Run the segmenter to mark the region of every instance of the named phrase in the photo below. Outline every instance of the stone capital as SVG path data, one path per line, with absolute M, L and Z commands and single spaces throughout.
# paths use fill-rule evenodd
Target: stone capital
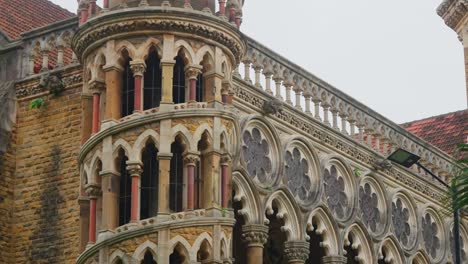
M 202 73 L 202 67 L 197 65 L 187 65 L 189 66 L 185 67 L 185 74 L 186 78 L 191 79 L 197 79 L 199 74 Z
M 96 199 L 101 196 L 102 190 L 101 192 L 101 187 L 99 184 L 95 183 L 90 183 L 92 184 L 87 184 L 85 187 L 85 191 L 89 198 L 92 199 Z
M 95 79 L 88 82 L 89 89 L 94 93 L 99 93 L 103 90 L 104 90 L 106 86 L 105 85 L 105 81 L 100 79 Z
M 254 246 L 263 247 L 263 245 L 267 243 L 268 237 L 268 230 L 269 230 L 268 226 L 252 224 L 253 225 L 246 225 L 242 227 L 242 236 L 243 240 L 247 243 L 247 246 Z
M 144 61 L 130 61 L 130 68 L 132 71 L 134 75 L 134 77 L 140 76 L 141 77 L 143 76 L 146 70 L 146 65 Z
M 221 159 L 221 165 L 224 166 L 228 166 L 229 164 L 230 161 L 231 163 L 232 157 L 228 154 L 226 154 L 222 156 Z
M 309 257 L 309 243 L 305 241 L 287 241 L 285 244 L 284 253 L 286 258 L 289 263 L 304 263 Z
M 184 163 L 187 165 L 191 165 L 195 166 L 197 162 L 198 160 L 199 162 L 200 158 L 199 154 L 193 153 L 186 153 L 184 156 Z
M 132 178 L 133 177 L 140 177 L 142 172 L 142 163 L 138 161 L 127 161 L 127 166 L 126 168 L 129 172 Z
M 107 66 L 107 64 L 103 66 L 103 71 L 106 72 L 112 71 L 116 71 L 120 73 L 124 71 L 124 69 L 120 64 L 119 66 L 116 62 L 115 64 L 108 64 Z

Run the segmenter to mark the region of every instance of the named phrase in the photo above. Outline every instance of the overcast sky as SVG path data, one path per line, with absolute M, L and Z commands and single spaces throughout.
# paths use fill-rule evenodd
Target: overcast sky
M 244 23 L 241 30 L 265 45 L 296 63 L 392 120 L 400 123 L 467 108 L 466 103 L 463 49 L 455 34 L 436 13 L 436 9 L 442 0 L 305 0 L 247 0 L 244 10 Z M 51 0 L 76 13 L 77 0 Z

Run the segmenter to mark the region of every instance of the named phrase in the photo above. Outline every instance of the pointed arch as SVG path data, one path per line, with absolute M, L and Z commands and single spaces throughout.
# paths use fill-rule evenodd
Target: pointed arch
M 367 232 L 365 227 L 360 223 L 358 222 L 351 225 L 344 233 L 343 240 L 346 246 L 351 246 L 351 248 L 357 250 L 357 261 L 360 263 L 365 263 L 370 260 L 375 261 L 376 259 L 373 252 L 373 247 L 372 240 Z M 352 244 L 350 244 L 349 237 L 353 238 L 352 239 Z
M 159 142 L 160 136 L 155 130 L 151 129 L 147 129 L 142 133 L 140 134 L 133 145 L 132 153 L 133 152 L 136 158 L 141 156 L 140 154 L 145 147 L 148 141 L 151 140 L 154 142 L 156 148 L 159 150 L 160 146 Z
M 181 51 L 183 51 L 185 55 L 184 60 L 186 65 L 193 64 L 196 58 L 195 52 L 194 51 L 190 44 L 186 41 L 182 39 L 178 40 L 177 40 L 174 45 L 174 57 L 178 56 Z
M 168 244 L 169 244 L 169 252 L 173 253 L 171 252 L 177 251 L 184 259 L 182 264 L 190 263 L 191 259 L 191 257 L 190 253 L 192 248 L 186 239 L 179 235 L 177 235 L 177 236 L 171 239 Z
M 332 215 L 326 207 L 318 207 L 312 211 L 309 215 L 307 219 L 307 229 L 310 231 L 315 231 L 315 233 L 321 236 L 323 241 L 321 246 L 324 248 L 326 255 L 340 255 L 342 251 L 340 247 L 339 228 Z M 315 230 L 312 229 L 316 226 Z
M 102 154 L 100 150 L 97 150 L 94 154 L 91 160 L 90 167 L 90 174 L 87 175 L 90 175 L 90 181 L 87 182 L 89 183 L 97 183 L 97 181 L 95 173 L 98 168 L 100 162 L 102 167 Z
M 208 233 L 204 232 L 198 236 L 194 242 L 192 246 L 191 255 L 191 259 L 196 261 L 198 252 L 201 250 L 204 243 L 208 243 L 209 247 L 211 250 L 212 251 L 213 246 L 213 242 L 211 237 Z M 212 254 L 212 252 L 209 253 Z
M 221 233 L 220 246 L 220 254 L 221 260 L 230 258 L 230 255 L 231 249 L 229 241 L 227 238 L 225 233 L 223 232 Z
M 201 64 L 201 63 L 204 59 L 205 55 L 207 55 L 211 57 L 212 62 L 214 63 L 214 60 L 215 56 L 213 48 L 208 45 L 204 45 L 204 46 L 200 48 L 197 52 L 195 56 L 194 64 Z M 213 68 L 215 66 L 213 63 Z
M 109 263 L 112 264 L 117 264 L 119 260 L 124 264 L 128 264 L 128 259 L 127 261 L 128 256 L 122 250 L 118 249 L 117 249 L 110 255 L 109 259 Z
M 136 250 L 134 251 L 133 258 L 134 259 L 138 261 L 142 261 L 144 259 L 146 251 L 147 252 L 148 251 L 152 254 L 154 262 L 155 261 L 157 261 L 157 245 L 151 241 L 148 240 L 138 246 Z
M 385 250 L 385 260 L 384 258 L 385 263 L 394 264 L 404 264 L 405 262 L 404 253 L 399 244 L 398 240 L 392 235 L 383 240 L 379 249 L 379 258 L 384 256 L 381 255 Z
M 183 141 L 181 143 L 185 145 L 187 149 L 188 150 L 192 150 L 194 149 L 189 149 L 193 146 L 189 143 L 192 142 L 192 135 L 188 129 L 183 125 L 182 124 L 178 124 L 171 129 L 172 140 L 175 141 L 177 137 L 181 137 L 179 138 Z
M 213 129 L 206 123 L 204 123 L 198 127 L 194 133 L 192 137 L 192 143 L 190 147 L 192 150 L 196 150 L 197 148 L 197 144 L 201 139 L 202 141 L 203 134 L 206 132 L 209 137 L 209 141 L 212 142 L 213 142 Z
M 251 187 L 252 185 L 246 180 L 247 176 L 242 175 L 242 173 L 236 170 L 233 174 L 233 186 L 235 194 L 234 201 L 241 202 L 242 208 L 239 213 L 244 219 L 246 224 L 250 224 L 263 223 L 264 217 L 260 205 L 259 195 L 256 189 Z
M 423 250 L 419 250 L 411 259 L 410 257 L 410 264 L 430 264 L 431 262 L 429 257 Z
M 136 49 L 134 45 L 128 41 L 126 40 L 121 40 L 116 43 L 115 48 L 116 53 L 120 55 L 121 57 L 122 52 L 126 51 L 131 59 L 135 59 L 137 54 L 136 53 Z
M 152 37 L 148 37 L 144 43 L 140 44 L 137 50 L 137 58 L 142 60 L 146 60 L 148 55 L 153 47 L 161 59 L 163 49 L 161 41 L 159 39 Z
M 115 159 L 117 158 L 119 154 L 119 150 L 122 149 L 125 153 L 129 160 L 135 160 L 135 156 L 133 151 L 131 150 L 133 149 L 127 141 L 121 138 L 118 139 L 118 140 L 113 143 L 113 152 L 112 150 L 113 155 L 113 159 Z
M 301 219 L 299 218 L 300 214 L 300 210 L 295 203 L 293 197 L 292 197 L 282 190 L 280 190 L 271 194 L 267 200 L 264 207 L 267 214 L 271 215 L 273 212 L 273 208 L 275 204 L 278 210 L 277 217 L 284 220 L 284 225 L 282 230 L 286 235 L 288 241 L 303 240 L 305 236 L 303 231 L 301 227 Z

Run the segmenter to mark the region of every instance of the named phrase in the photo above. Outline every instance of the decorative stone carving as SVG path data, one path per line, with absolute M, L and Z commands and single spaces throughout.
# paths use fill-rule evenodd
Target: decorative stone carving
M 269 158 L 270 149 L 269 145 L 266 139 L 263 139 L 260 130 L 256 128 L 252 128 L 252 132 L 246 130 L 243 135 L 243 139 L 244 143 L 243 148 L 244 159 L 247 166 L 247 170 L 252 178 L 256 178 L 259 182 L 263 183 L 269 180 L 272 169 L 272 163 L 270 157 Z
M 89 198 L 96 198 L 100 196 L 101 196 L 102 192 L 101 187 L 99 184 L 89 184 L 85 186 L 85 191 L 86 193 Z
M 280 100 L 276 99 L 271 99 L 273 100 L 268 100 L 264 101 L 264 103 L 262 107 L 262 109 L 265 115 L 274 114 L 275 114 L 282 111 L 283 109 L 283 104 Z
M 345 192 L 345 185 L 344 178 L 338 175 L 338 171 L 335 165 L 331 165 L 330 169 L 325 169 L 324 174 L 324 183 L 325 195 L 327 203 L 330 209 L 337 217 L 342 218 L 345 216 L 347 205 L 348 207 L 348 198 Z
M 284 253 L 287 261 L 290 262 L 302 262 L 306 261 L 309 257 L 309 243 L 304 241 L 287 241 L 285 244 Z
M 135 62 L 131 61 L 130 63 L 130 67 L 134 76 L 143 76 L 146 70 L 146 66 L 144 62 L 140 61 L 142 62 L 137 61 Z
M 455 263 L 455 247 L 454 242 L 453 227 L 452 230 L 450 232 L 450 250 L 452 257 L 453 263 Z M 460 239 L 461 257 L 462 263 L 467 263 L 467 255 L 465 251 L 464 242 L 463 238 L 460 234 Z
M 394 231 L 395 235 L 400 242 L 404 245 L 407 246 L 409 242 L 409 237 L 411 233 L 411 229 L 409 223 L 409 218 L 410 216 L 408 208 L 405 208 L 402 203 L 400 199 L 397 199 L 395 204 L 395 202 L 392 203 L 392 222 L 394 226 Z
M 47 91 L 48 88 L 46 86 L 36 85 L 22 85 L 20 84 L 16 86 L 16 93 L 18 98 L 26 97 L 30 96 Z M 65 77 L 61 79 L 64 88 L 68 87 L 72 85 L 78 84 L 82 82 L 82 75 L 80 74 L 75 74 L 77 75 L 73 75 Z
M 46 74 L 42 75 L 38 86 L 49 91 L 53 95 L 57 96 L 63 91 L 65 87 L 59 75 L 55 74 Z
M 287 185 L 290 191 L 301 200 L 305 200 L 311 196 L 311 191 L 310 193 L 311 185 L 311 180 L 309 176 L 309 166 L 307 160 L 301 156 L 301 154 L 298 148 L 294 148 L 291 153 L 290 151 L 286 151 L 285 160 L 285 175 L 287 179 Z
M 422 218 L 422 229 L 424 244 L 426 251 L 432 258 L 436 258 L 438 252 L 441 246 L 441 244 L 439 238 L 437 237 L 438 233 L 438 228 L 437 224 L 433 221 L 432 217 L 429 213 L 425 213 L 427 214 Z
M 373 165 L 374 169 L 376 169 L 378 171 L 388 170 L 392 168 L 392 164 L 389 160 L 385 159 L 379 159 L 381 160 L 376 160 Z
M 369 183 L 366 183 L 364 186 L 360 186 L 359 191 L 359 202 L 361 210 L 361 215 L 363 223 L 374 232 L 378 231 L 377 230 L 377 226 L 380 222 L 380 213 L 378 205 L 378 197 L 376 193 L 372 191 L 372 189 Z
M 252 224 L 254 225 L 246 225 L 242 226 L 242 237 L 247 244 L 250 245 L 254 244 L 255 245 L 262 246 L 267 243 L 268 237 L 268 226 L 262 225 L 256 225 Z

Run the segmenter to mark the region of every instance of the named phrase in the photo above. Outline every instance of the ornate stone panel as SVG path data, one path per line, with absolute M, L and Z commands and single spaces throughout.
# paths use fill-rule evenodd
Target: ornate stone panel
M 379 207 L 378 205 L 379 201 L 377 194 L 373 191 L 369 183 L 365 183 L 364 186 L 360 186 L 359 193 L 359 202 L 361 210 L 361 217 L 364 224 L 366 226 L 374 233 L 377 231 L 377 227 L 381 221 Z
M 393 198 L 392 205 L 391 214 L 391 218 L 393 226 L 393 232 L 395 236 L 401 244 L 404 249 L 409 250 L 415 247 L 416 243 L 417 234 L 418 228 L 418 224 L 416 220 L 416 213 L 415 209 L 413 205 L 407 197 L 401 193 L 399 193 Z
M 422 230 L 422 235 L 424 247 L 427 253 L 432 259 L 436 259 L 441 248 L 441 241 L 439 237 L 440 235 L 439 227 L 435 221 L 430 213 L 426 212 L 422 217 L 422 226 L 421 224 Z
M 266 183 L 271 181 L 272 173 L 272 161 L 270 155 L 270 143 L 267 141 L 258 128 L 254 128 L 250 131 L 244 131 L 243 136 L 243 148 L 244 160 L 247 166 L 247 170 L 252 178 L 256 180 L 261 183 Z
M 333 164 L 324 170 L 324 193 L 326 201 L 330 209 L 334 215 L 341 219 L 343 219 L 346 215 L 348 213 L 350 200 L 346 192 L 345 183 L 345 179 L 341 172 L 337 169 L 336 165 Z

